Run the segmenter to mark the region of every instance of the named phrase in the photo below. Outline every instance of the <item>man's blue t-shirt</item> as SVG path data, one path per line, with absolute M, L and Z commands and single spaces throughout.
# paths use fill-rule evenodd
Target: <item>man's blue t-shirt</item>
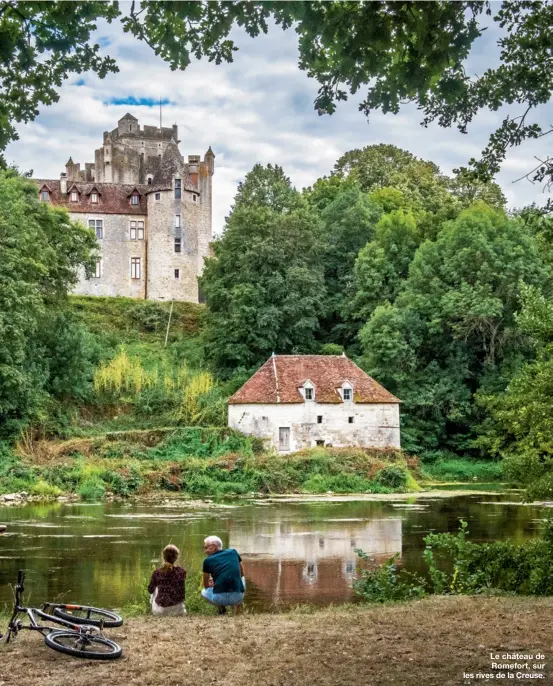
M 213 592 L 216 594 L 221 593 L 232 593 L 234 592 L 243 593 L 245 589 L 241 579 L 240 568 L 241 557 L 235 549 L 229 548 L 230 549 L 221 550 L 214 553 L 206 558 L 203 563 L 203 572 L 210 574 L 214 582 Z

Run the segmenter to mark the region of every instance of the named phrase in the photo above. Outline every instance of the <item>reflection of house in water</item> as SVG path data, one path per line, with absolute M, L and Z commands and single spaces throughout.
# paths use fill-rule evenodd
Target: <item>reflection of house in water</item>
M 325 521 L 325 531 L 306 531 L 302 529 L 305 525 L 288 522 L 257 522 L 252 533 L 231 531 L 229 546 L 236 548 L 245 559 L 247 577 L 262 595 L 262 600 L 270 604 L 301 602 L 305 601 L 326 603 L 347 600 L 351 595 L 351 583 L 356 573 L 358 558 L 355 549 L 361 549 L 375 559 L 382 561 L 402 551 L 402 519 L 380 519 L 362 522 Z

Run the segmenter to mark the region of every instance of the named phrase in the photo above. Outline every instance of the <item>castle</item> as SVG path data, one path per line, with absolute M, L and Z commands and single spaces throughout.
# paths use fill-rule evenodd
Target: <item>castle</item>
M 84 170 L 70 158 L 59 180 L 35 179 L 42 201 L 67 208 L 72 219 L 80 221 L 95 231 L 100 247 L 100 257 L 97 261 L 95 272 L 87 278 L 83 272 L 74 293 L 83 295 L 118 296 L 147 299 L 199 301 L 197 277 L 201 274 L 204 260 L 209 254 L 212 237 L 212 180 L 215 156 L 210 147 L 204 156 L 189 155 L 186 163 L 179 150 L 178 127 L 164 128 L 149 126 L 140 127 L 137 118 L 127 113 L 118 123 L 117 128 L 103 134 L 103 145 L 95 151 L 95 163 L 85 163 Z

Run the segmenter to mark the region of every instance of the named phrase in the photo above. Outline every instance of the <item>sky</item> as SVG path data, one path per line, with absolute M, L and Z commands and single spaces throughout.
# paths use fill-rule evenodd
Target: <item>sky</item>
M 119 24 L 100 23 L 95 38 L 105 53 L 115 58 L 121 71 L 102 80 L 92 73 L 76 75 L 62 85 L 59 102 L 43 108 L 33 123 L 16 126 L 21 139 L 9 145 L 5 157 L 25 171 L 32 169 L 35 177 L 58 179 L 70 155 L 76 163 L 94 162 L 94 150 L 101 146 L 103 131 L 115 128 L 118 120 L 128 111 L 138 118 L 140 125 L 159 125 L 159 98 L 165 103 L 162 108 L 163 126 L 179 125 L 180 153 L 204 155 L 210 145 L 216 156 L 213 183 L 213 231 L 220 235 L 239 183 L 256 163 L 281 165 L 297 189 L 312 185 L 317 179 L 330 173 L 336 160 L 349 150 L 379 143 L 394 144 L 423 159 L 434 161 L 445 174 L 478 156 L 493 131 L 503 119 L 505 112 L 481 111 L 465 136 L 454 129 L 441 129 L 437 124 L 424 128 L 420 126 L 421 114 L 412 104 L 403 108 L 398 115 L 375 113 L 367 120 L 357 107 L 364 96 L 363 91 L 338 105 L 336 114 L 319 116 L 312 107 L 319 85 L 298 68 L 297 35 L 272 26 L 268 34 L 252 39 L 239 29 L 232 34 L 239 49 L 232 64 L 215 65 L 206 61 L 194 62 L 185 72 L 174 71 L 146 45 L 123 33 Z M 531 203 L 544 204 L 549 196 L 526 180 L 513 182 L 537 165 L 534 156 L 542 157 L 553 143 L 553 135 L 511 150 L 497 179 L 512 209 Z M 467 72 L 480 74 L 498 61 L 497 34 L 492 26 L 476 43 L 467 64 Z M 546 129 L 553 124 L 553 103 L 540 108 L 537 119 Z

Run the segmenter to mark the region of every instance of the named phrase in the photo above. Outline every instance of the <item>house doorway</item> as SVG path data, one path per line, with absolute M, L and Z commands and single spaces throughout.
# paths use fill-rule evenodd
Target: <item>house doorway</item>
M 279 427 L 279 451 L 285 451 L 290 449 L 290 427 Z

